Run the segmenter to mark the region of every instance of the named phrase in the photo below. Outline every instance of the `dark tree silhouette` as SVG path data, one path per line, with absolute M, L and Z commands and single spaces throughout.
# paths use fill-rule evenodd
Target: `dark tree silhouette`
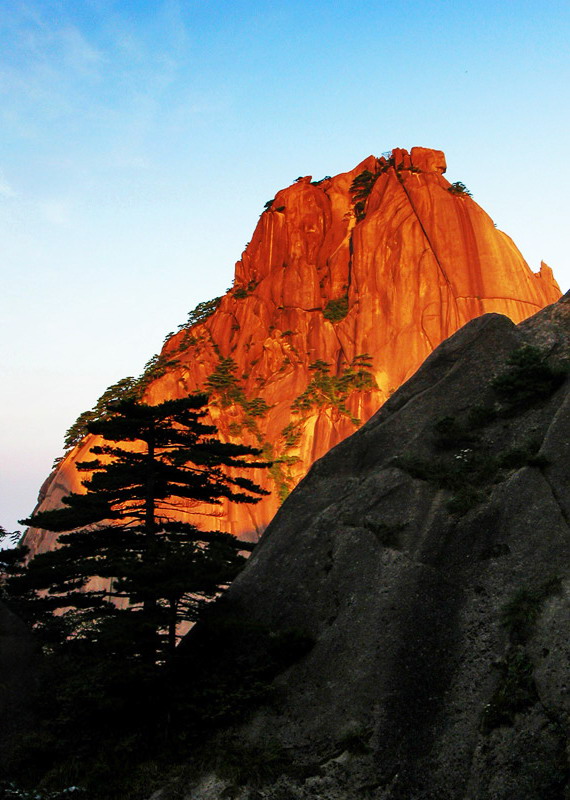
M 201 531 L 194 525 L 175 520 L 173 512 L 189 501 L 217 504 L 222 497 L 238 503 L 256 503 L 266 492 L 241 472 L 268 465 L 256 458 L 261 452 L 250 447 L 220 442 L 213 426 L 204 424 L 206 397 L 198 395 L 153 406 L 131 399 L 110 404 L 105 417 L 88 424 L 89 432 L 101 436 L 105 443 L 91 448 L 95 459 L 76 464 L 78 469 L 92 474 L 83 483 L 86 493 L 73 493 L 63 499 L 64 507 L 31 515 L 21 523 L 61 533 L 58 548 L 12 566 L 7 592 L 27 601 L 34 626 L 55 647 L 83 641 L 97 644 L 98 652 L 120 653 L 149 664 L 165 662 L 174 651 L 180 622 L 195 620 L 201 607 L 231 582 L 244 563 L 243 551 L 252 546 L 226 533 Z

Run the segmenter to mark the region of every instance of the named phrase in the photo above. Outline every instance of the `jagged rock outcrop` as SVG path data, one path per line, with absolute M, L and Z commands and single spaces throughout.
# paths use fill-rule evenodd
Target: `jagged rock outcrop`
M 273 704 L 259 707 L 250 720 L 207 746 L 219 764 L 238 763 L 242 751 L 245 770 L 237 781 L 204 768 L 176 785 L 177 796 L 199 800 L 227 797 L 262 800 L 405 800 L 561 800 L 569 796 L 570 522 L 570 300 L 568 296 L 517 327 L 507 317 L 491 313 L 471 322 L 437 348 L 418 371 L 365 426 L 318 461 L 280 509 L 243 572 L 230 589 L 226 610 L 235 624 L 258 625 L 276 636 L 296 629 L 311 637 L 313 646 L 274 681 Z M 190 653 L 199 631 L 193 631 L 182 646 Z M 231 670 L 232 653 L 228 652 L 223 665 Z
M 517 323 L 561 295 L 550 269 L 543 264 L 539 273 L 533 274 L 509 237 L 495 228 L 489 216 L 458 186 L 451 186 L 443 176 L 446 166 L 443 152 L 417 147 L 408 152 L 397 148 L 389 157 L 368 157 L 349 172 L 315 182 L 304 176 L 270 200 L 236 268 L 233 288 L 216 304 L 193 316 L 197 323 L 171 336 L 147 377 L 145 399 L 152 403 L 206 389 L 211 394 L 210 415 L 224 437 L 259 445 L 275 463 L 271 471 L 253 477 L 273 494 L 257 506 L 222 506 L 215 510 L 191 506 L 181 513 L 211 528 L 222 528 L 244 538 L 257 539 L 290 490 L 317 459 L 355 430 L 412 374 L 435 347 L 467 321 L 486 312 L 501 312 Z M 89 436 L 68 454 L 42 489 L 41 509 L 56 508 L 64 494 L 81 489 L 75 462 L 84 460 L 95 440 Z M 45 532 L 31 531 L 26 542 L 35 551 L 52 547 L 53 536 Z

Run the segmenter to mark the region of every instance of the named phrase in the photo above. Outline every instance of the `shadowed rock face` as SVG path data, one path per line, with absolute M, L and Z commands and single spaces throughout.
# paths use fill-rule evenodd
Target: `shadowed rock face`
M 22 621 L 11 612 L 4 604 L 0 602 L 0 776 L 11 754 L 14 737 L 32 724 L 32 704 L 35 699 L 34 695 L 39 674 L 39 655 L 29 630 Z
M 316 460 L 366 421 L 403 381 L 407 380 L 435 347 L 467 321 L 486 312 L 501 312 L 517 323 L 559 297 L 560 292 L 546 264 L 534 275 L 509 237 L 495 228 L 491 219 L 468 195 L 452 192 L 446 178 L 443 152 L 414 147 L 410 154 L 397 148 L 389 159 L 370 156 L 350 171 L 315 183 L 308 176 L 279 192 L 260 218 L 252 238 L 236 267 L 234 285 L 207 319 L 171 337 L 164 346 L 165 372 L 148 386 L 145 399 L 152 404 L 200 391 L 217 379 L 209 414 L 225 438 L 260 446 L 276 461 L 272 470 L 253 477 L 273 494 L 255 506 L 188 507 L 182 515 L 207 527 L 224 529 L 244 538 L 256 539 L 290 490 Z M 42 488 L 41 509 L 55 508 L 69 491 L 80 491 L 80 477 L 73 466 L 84 459 L 96 441 L 89 436 L 69 454 Z M 35 531 L 25 541 L 35 551 L 52 547 L 52 535 Z M 374 384 L 367 380 L 361 357 L 370 355 Z M 329 376 L 320 368 L 310 368 L 319 360 L 328 364 Z
M 570 383 L 561 364 L 570 357 L 570 296 L 517 326 L 504 316 L 491 313 L 471 322 L 442 344 L 366 425 L 317 462 L 281 508 L 246 567 L 229 592 L 229 612 L 234 619 L 257 623 L 277 633 L 298 628 L 314 637 L 313 648 L 275 680 L 279 700 L 256 711 L 251 720 L 222 741 L 260 757 L 278 752 L 285 763 L 265 786 L 234 790 L 212 773 L 187 792 L 193 799 L 235 797 L 401 800 L 540 800 L 568 798 L 570 611 Z

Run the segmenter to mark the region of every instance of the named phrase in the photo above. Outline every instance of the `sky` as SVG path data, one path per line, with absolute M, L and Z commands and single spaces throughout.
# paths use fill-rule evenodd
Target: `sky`
M 0 525 L 11 531 L 33 510 L 40 486 L 63 449 L 64 433 L 81 412 L 91 407 L 107 386 L 128 375 L 135 375 L 198 303 L 223 293 L 232 284 L 233 270 L 267 200 L 301 174 L 319 178 L 351 169 L 368 155 L 419 145 L 446 151 L 449 181 L 462 180 L 499 227 L 511 236 L 535 272 L 543 259 L 552 267 L 563 291 L 570 289 L 570 237 L 566 193 L 570 180 L 570 52 L 570 3 L 547 0 L 414 0 L 394 2 L 195 0 L 3 0 L 0 4 L 0 371 Z

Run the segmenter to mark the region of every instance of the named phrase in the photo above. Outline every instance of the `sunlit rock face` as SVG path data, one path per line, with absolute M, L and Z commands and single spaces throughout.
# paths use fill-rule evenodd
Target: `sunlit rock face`
M 316 182 L 305 176 L 276 194 L 269 208 L 262 213 L 251 240 L 236 265 L 234 284 L 210 317 L 168 339 L 162 353 L 171 364 L 146 390 L 145 401 L 155 403 L 206 389 L 211 392 L 210 416 L 224 439 L 260 446 L 275 465 L 252 476 L 272 494 L 256 505 L 189 506 L 178 515 L 210 529 L 224 529 L 244 538 L 257 539 L 285 497 L 318 458 L 364 423 L 419 366 L 437 345 L 471 319 L 487 312 L 501 312 L 517 323 L 561 296 L 548 265 L 533 273 L 510 238 L 496 228 L 488 215 L 465 193 L 454 191 L 444 176 L 446 161 L 442 151 L 416 147 L 409 152 L 396 148 L 389 158 L 370 156 L 348 172 Z M 69 453 L 41 490 L 41 509 L 55 508 L 69 491 L 80 491 L 80 476 L 73 465 L 85 459 L 96 438 L 90 436 Z M 51 547 L 52 534 L 32 530 L 26 539 L 34 551 Z M 370 357 L 371 371 L 366 370 L 366 356 Z

